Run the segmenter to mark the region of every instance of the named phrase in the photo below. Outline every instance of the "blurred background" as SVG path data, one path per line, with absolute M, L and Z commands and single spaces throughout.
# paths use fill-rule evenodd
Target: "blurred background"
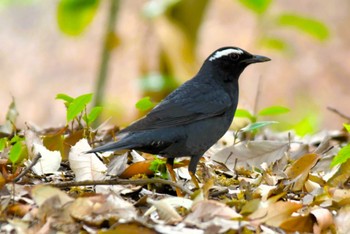
M 105 106 L 100 121 L 110 118 L 109 123 L 124 126 L 144 114 L 134 106 L 136 102 L 147 95 L 155 104 L 177 86 L 195 75 L 205 58 L 217 48 L 230 45 L 240 47 L 252 53 L 268 56 L 273 61 L 248 67 L 240 78 L 240 97 L 239 106 L 252 112 L 274 104 L 289 107 L 290 112 L 279 118 L 287 127 L 305 123 L 311 132 L 321 129 L 340 129 L 344 119 L 326 109 L 332 107 L 350 116 L 349 94 L 350 84 L 350 0 L 321 1 L 317 0 L 300 1 L 244 0 L 138 0 L 69 0 L 51 1 L 29 0 L 0 0 L 0 124 L 4 121 L 9 104 L 15 99 L 19 115 L 17 127 L 24 126 L 26 121 L 42 127 L 54 127 L 64 125 L 66 111 L 62 101 L 54 99 L 58 93 L 64 93 L 74 97 L 87 93 L 95 92 L 94 104 Z

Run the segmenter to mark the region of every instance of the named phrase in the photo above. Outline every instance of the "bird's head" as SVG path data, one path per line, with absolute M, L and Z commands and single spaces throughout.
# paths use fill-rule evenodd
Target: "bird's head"
M 224 79 L 224 81 L 228 81 L 239 78 L 239 76 L 248 65 L 250 64 L 264 62 L 271 60 L 267 57 L 258 55 L 254 55 L 244 50 L 237 47 L 223 47 L 218 49 L 211 54 L 206 60 L 203 65 L 201 69 L 204 72 L 209 72 L 214 73 L 218 75 Z

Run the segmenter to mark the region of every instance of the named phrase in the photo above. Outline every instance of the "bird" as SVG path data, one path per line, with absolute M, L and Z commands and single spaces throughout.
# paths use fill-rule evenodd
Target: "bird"
M 88 151 L 87 153 L 124 150 L 136 150 L 147 153 L 154 154 L 167 158 L 167 166 L 168 170 L 172 169 L 174 163 L 174 159 L 178 157 L 190 157 L 188 169 L 194 183 L 198 188 L 198 183 L 195 176 L 197 165 L 202 155 L 224 135 L 229 128 L 233 120 L 238 103 L 239 95 L 239 86 L 238 81 L 241 74 L 248 65 L 255 63 L 270 61 L 271 59 L 264 56 L 252 54 L 240 48 L 231 46 L 227 46 L 218 49 L 211 53 L 206 59 L 196 75 L 191 79 L 181 85 L 167 96 L 146 115 L 122 130 L 117 134 L 121 138 L 117 141 L 108 143 Z M 171 178 L 175 179 L 174 174 Z

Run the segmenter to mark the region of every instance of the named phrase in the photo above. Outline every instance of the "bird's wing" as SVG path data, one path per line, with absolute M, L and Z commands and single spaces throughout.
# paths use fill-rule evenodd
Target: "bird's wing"
M 174 93 L 172 93 L 143 118 L 121 131 L 124 132 L 132 132 L 153 129 L 165 128 L 184 125 L 190 123 L 200 120 L 222 115 L 233 105 L 229 95 L 221 89 L 217 90 L 209 90 L 207 86 L 198 85 L 194 87 L 191 84 L 191 88 L 186 86 L 182 89 L 178 90 Z

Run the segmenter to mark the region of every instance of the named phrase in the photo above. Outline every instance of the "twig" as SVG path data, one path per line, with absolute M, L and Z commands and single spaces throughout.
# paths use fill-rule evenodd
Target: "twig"
M 116 179 L 104 180 L 97 180 L 93 181 L 89 180 L 85 181 L 80 181 L 78 182 L 74 181 L 58 183 L 47 183 L 47 185 L 50 185 L 59 188 L 64 188 L 76 186 L 85 186 L 106 185 L 117 185 L 115 184 L 124 185 L 130 184 L 137 185 L 142 185 L 153 184 L 157 183 L 169 185 L 180 189 L 187 194 L 191 196 L 192 192 L 181 185 L 169 180 L 159 179 L 160 178 L 142 179 L 132 180 L 128 179 L 124 179 L 114 178 Z
M 350 116 L 348 116 L 342 113 L 336 109 L 331 107 L 327 107 L 327 109 L 331 111 L 332 112 L 333 112 L 343 118 L 350 122 Z
M 16 177 L 13 181 L 15 183 L 17 183 L 22 177 L 28 173 L 28 171 L 30 171 L 34 165 L 36 165 L 40 158 L 42 157 L 40 153 L 38 153 L 34 158 L 31 164 Z
M 262 86 L 262 78 L 263 77 L 259 76 L 257 85 L 257 89 L 254 103 L 254 107 L 253 111 L 254 116 L 256 116 L 258 110 L 259 102 L 261 94 Z
M 95 93 L 94 97 L 93 106 L 99 106 L 102 104 L 103 94 L 105 89 L 106 81 L 108 73 L 108 67 L 113 47 L 111 44 L 111 35 L 114 35 L 117 16 L 117 14 L 119 7 L 119 0 L 110 0 L 109 12 L 108 16 L 107 23 L 104 34 L 104 41 L 103 48 L 101 53 L 99 69 L 98 76 L 96 80 Z

